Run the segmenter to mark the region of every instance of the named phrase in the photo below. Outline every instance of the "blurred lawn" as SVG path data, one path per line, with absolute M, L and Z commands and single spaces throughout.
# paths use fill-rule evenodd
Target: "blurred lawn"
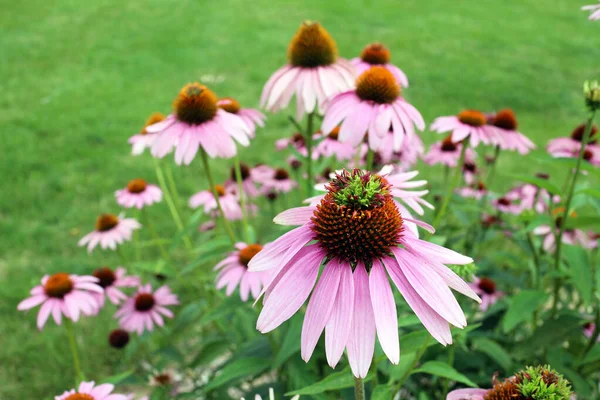
M 262 86 L 273 71 L 284 63 L 287 43 L 303 19 L 320 20 L 337 41 L 342 56 L 354 57 L 367 42 L 380 41 L 391 47 L 394 62 L 408 74 L 411 85 L 405 94 L 429 122 L 437 115 L 453 114 L 464 107 L 492 110 L 511 106 L 519 117 L 521 130 L 543 147 L 549 138 L 567 134 L 583 117 L 581 86 L 585 79 L 597 78 L 600 55 L 597 39 L 600 25 L 588 21 L 578 7 L 593 0 L 555 0 L 551 2 L 536 0 L 427 0 L 305 1 L 232 0 L 210 1 L 81 1 L 31 0 L 24 2 L 2 1 L 0 48 L 0 133 L 2 153 L 0 160 L 0 333 L 0 399 L 48 398 L 71 386 L 70 356 L 63 331 L 50 321 L 42 334 L 35 329 L 35 312 L 16 313 L 16 305 L 44 273 L 63 271 L 88 273 L 101 264 L 115 265 L 117 255 L 96 251 L 90 256 L 76 245 L 78 238 L 91 229 L 97 213 L 118 211 L 112 193 L 137 176 L 155 180 L 150 157 L 131 157 L 127 138 L 139 130 L 149 112 L 168 111 L 176 92 L 187 82 L 217 77 L 221 82 L 210 85 L 221 96 L 235 96 L 246 106 L 257 106 Z M 77 325 L 83 345 L 87 346 L 84 364 L 92 379 L 121 370 L 111 366 L 116 355 L 106 350 L 106 333 L 115 325 L 107 315 L 104 326 L 88 319 Z M 286 121 L 287 112 L 269 118 L 267 129 L 259 131 L 253 147 L 241 152 L 244 161 L 267 161 L 271 156 L 273 139 L 291 133 Z M 206 184 L 197 161 L 175 172 L 186 196 Z M 499 169 L 536 173 L 536 163 L 519 157 L 503 156 Z M 151 211 L 165 217 L 167 234 L 171 228 L 165 206 Z M 425 176 L 436 181 L 440 169 L 424 170 Z M 424 133 L 426 143 L 433 142 L 435 134 Z

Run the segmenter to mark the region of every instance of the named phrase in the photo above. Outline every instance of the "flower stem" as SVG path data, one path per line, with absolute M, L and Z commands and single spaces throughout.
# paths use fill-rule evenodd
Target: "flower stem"
M 119 246 L 117 246 L 116 251 L 118 255 L 123 266 L 128 266 L 129 264 L 127 257 L 124 254 L 122 250 Z
M 445 215 L 446 211 L 454 190 L 458 183 L 462 169 L 468 144 L 467 140 L 465 139 L 462 144 L 462 147 L 459 159 L 453 175 L 451 183 L 448 187 L 446 195 L 444 196 L 442 204 L 438 212 L 435 217 L 432 226 L 437 227 L 439 223 Z
M 174 180 L 172 169 L 169 163 L 166 163 L 166 168 L 165 166 L 167 180 L 168 180 L 170 190 L 172 194 L 175 206 L 178 207 L 181 205 L 179 194 Z
M 394 392 L 399 392 L 402 385 L 407 378 L 420 360 L 428 346 L 431 339 L 429 335 L 418 351 L 410 367 L 406 371 L 395 386 Z
M 170 210 L 172 216 L 179 232 L 183 232 L 184 228 L 181 218 L 174 203 L 169 190 L 166 183 L 164 175 L 159 163 L 158 159 L 154 158 L 156 174 L 167 204 Z M 186 234 L 183 238 L 185 246 L 188 250 L 192 249 L 192 243 L 190 239 Z
M 562 244 L 562 239 L 565 229 L 570 207 L 574 192 L 575 187 L 580 170 L 586 147 L 590 137 L 596 110 L 593 110 L 588 118 L 582 139 L 575 170 L 567 193 L 567 198 L 558 233 L 556 237 L 556 248 L 554 256 L 554 269 L 557 273 L 560 267 Z M 557 311 L 558 301 L 561 280 L 558 276 L 554 281 L 552 316 L 555 316 Z
M 366 167 L 367 171 L 371 171 L 373 168 L 374 156 L 374 152 L 373 150 L 369 148 L 367 154 L 366 163 Z
M 354 386 L 355 400 L 364 400 L 366 399 L 364 386 L 364 382 L 362 378 L 359 378 L 355 377 L 354 380 Z
M 82 372 L 79 358 L 78 354 L 77 345 L 74 335 L 71 321 L 66 318 L 65 321 L 65 326 L 72 355 L 73 359 L 73 364 L 75 371 L 75 386 L 77 386 L 80 382 L 84 380 L 84 377 Z
M 158 246 L 165 261 L 169 261 L 169 255 L 163 245 L 160 241 L 160 237 L 152 224 L 151 225 L 150 219 L 145 209 L 142 209 L 142 218 L 144 222 L 144 223 L 148 228 L 151 234 L 156 241 Z
M 233 246 L 236 242 L 235 236 L 231 227 L 228 221 L 225 216 L 219 197 L 214 180 L 211 174 L 209 163 L 208 156 L 205 150 L 201 148 L 200 151 L 201 158 L 206 175 L 209 182 L 210 188 L 212 192 L 216 202 L 223 224 Z
M 313 148 L 313 122 L 314 112 L 309 114 L 308 113 L 307 128 L 305 138 L 306 145 L 307 151 L 307 196 L 311 198 L 314 184 L 313 179 L 312 160 Z
M 497 162 L 500 152 L 500 146 L 497 144 L 495 148 L 493 160 L 491 164 L 490 169 L 485 182 L 484 182 L 487 188 L 483 195 L 480 203 L 481 215 L 485 209 L 485 207 L 491 186 L 495 173 Z
M 248 223 L 247 212 L 246 195 L 243 189 L 243 183 L 241 167 L 239 156 L 237 153 L 234 159 L 235 165 L 235 173 L 238 186 L 239 195 L 241 208 L 242 208 L 242 220 L 246 242 L 249 244 L 251 240 L 250 235 L 250 228 Z

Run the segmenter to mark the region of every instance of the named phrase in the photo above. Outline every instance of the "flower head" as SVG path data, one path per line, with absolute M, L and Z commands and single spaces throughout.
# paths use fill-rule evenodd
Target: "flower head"
M 348 161 L 356 154 L 357 148 L 348 143 L 343 143 L 339 141 L 339 127 L 336 127 L 326 135 L 322 135 L 319 139 L 321 139 L 313 151 L 318 155 L 326 158 L 333 157 L 339 161 Z
M 119 349 L 124 348 L 128 343 L 130 339 L 129 333 L 127 331 L 120 329 L 115 329 L 109 334 L 108 341 L 110 345 L 114 348 Z
M 140 278 L 136 276 L 126 276 L 126 270 L 122 267 L 117 267 L 117 269 L 113 271 L 110 267 L 105 266 L 97 269 L 93 272 L 93 276 L 98 279 L 98 283 L 104 290 L 104 294 L 94 294 L 100 307 L 104 307 L 105 296 L 109 299 L 111 303 L 118 305 L 128 297 L 119 288 L 132 287 L 136 287 L 140 285 Z
M 113 214 L 102 214 L 96 219 L 95 230 L 83 237 L 78 243 L 79 246 L 87 245 L 88 252 L 91 252 L 98 244 L 103 249 L 107 249 L 116 250 L 117 245 L 127 241 L 131 240 L 132 236 L 134 230 L 141 228 L 141 224 L 133 218 L 125 218 L 121 215 L 117 216 Z
M 372 359 L 376 335 L 386 355 L 394 363 L 399 362 L 399 346 L 396 307 L 389 281 L 390 277 L 426 327 L 438 341 L 445 345 L 452 342 L 448 323 L 464 328 L 466 319 L 448 286 L 479 301 L 475 293 L 453 272 L 443 264 L 468 264 L 473 260 L 442 247 L 420 240 L 407 228 L 393 198 L 394 186 L 387 177 L 358 170 L 340 172 L 328 183 L 326 195 L 315 205 L 287 210 L 276 217 L 274 222 L 285 225 L 301 225 L 265 247 L 249 263 L 250 271 L 261 271 L 281 267 L 265 291 L 264 306 L 257 323 L 257 329 L 264 333 L 269 332 L 296 313 L 312 292 L 306 313 L 302 333 L 302 359 L 309 360 L 324 328 L 327 361 L 334 368 L 346 348 L 353 373 L 358 377 L 366 376 Z M 321 263 L 326 264 L 319 278 Z
M 273 193 L 287 193 L 297 186 L 297 182 L 291 179 L 289 172 L 283 168 L 278 168 L 274 169 L 271 169 L 271 173 L 268 175 L 261 176 L 262 190 L 263 194 Z
M 155 324 L 162 327 L 164 323 L 163 317 L 172 318 L 174 313 L 165 306 L 175 305 L 179 304 L 177 296 L 165 285 L 153 292 L 150 283 L 139 287 L 136 293 L 125 301 L 115 315 L 119 320 L 119 324 L 121 328 L 130 332 L 137 332 L 140 336 L 145 330 L 152 331 Z
M 252 197 L 257 197 L 260 193 L 256 185 L 260 182 L 261 172 L 243 163 L 240 163 L 240 172 L 242 183 L 242 189 L 245 195 Z M 230 175 L 229 179 L 225 182 L 224 187 L 226 192 L 234 193 L 238 191 L 237 174 L 235 166 L 231 166 Z
M 484 277 L 475 277 L 474 281 L 471 283 L 469 285 L 475 293 L 479 295 L 482 300 L 480 307 L 481 311 L 486 311 L 489 307 L 497 302 L 504 294 L 497 290 L 496 283 L 492 279 Z
M 144 180 L 140 178 L 130 180 L 125 189 L 116 190 L 115 195 L 118 204 L 126 208 L 130 208 L 134 207 L 141 209 L 145 206 L 149 206 L 162 200 L 162 192 L 160 188 L 155 185 L 149 184 Z
M 100 307 L 94 295 L 98 294 L 102 295 L 103 291 L 102 287 L 98 285 L 99 280 L 92 276 L 80 276 L 61 272 L 49 276 L 45 275 L 41 281 L 41 285 L 36 286 L 30 291 L 31 296 L 18 304 L 17 309 L 21 311 L 28 310 L 41 304 L 37 319 L 37 327 L 41 330 L 45 324 L 49 316 L 52 315 L 55 322 L 60 326 L 62 319 L 62 315 L 76 323 L 79 319 L 80 315 L 95 315 Z
M 347 61 L 338 57 L 336 43 L 326 30 L 317 22 L 304 21 L 288 45 L 288 64 L 276 71 L 266 83 L 261 96 L 261 106 L 274 113 L 287 106 L 295 93 L 297 106 L 296 117 L 299 121 L 305 113 L 322 112 L 322 107 L 326 100 L 339 93 L 352 87 L 353 81 L 355 75 L 353 66 Z
M 212 158 L 218 157 L 231 158 L 237 153 L 235 141 L 244 146 L 248 146 L 252 129 L 241 117 L 219 108 L 216 95 L 207 87 L 198 83 L 190 83 L 182 88 L 173 103 L 173 112 L 163 121 L 147 127 L 147 131 L 158 135 L 150 150 L 154 157 L 162 158 L 175 147 L 175 161 L 178 165 L 191 163 L 201 147 Z
M 467 138 L 472 147 L 477 147 L 480 143 L 487 144 L 499 144 L 497 128 L 487 124 L 488 120 L 485 114 L 477 110 L 468 109 L 461 111 L 457 116 L 447 116 L 439 117 L 431 124 L 431 130 L 435 131 L 439 133 L 451 132 L 451 140 L 455 143 L 461 142 Z
M 582 142 L 586 127 L 585 124 L 581 124 L 574 129 L 569 137 L 561 137 L 550 140 L 547 146 L 548 153 L 554 157 L 561 158 L 578 158 L 581 148 Z M 584 149 L 583 159 L 588 162 L 594 165 L 600 165 L 600 145 L 597 144 L 596 134 L 598 130 L 594 124 L 591 129 L 586 147 Z
M 148 118 L 144 126 L 139 134 L 136 134 L 129 138 L 129 142 L 132 146 L 132 155 L 139 155 L 143 153 L 146 148 L 151 148 L 158 134 L 148 132 L 146 128 L 151 125 L 155 124 L 162 121 L 166 118 L 164 114 L 155 112 Z
M 361 74 L 356 81 L 356 89 L 347 91 L 334 97 L 328 106 L 321 128 L 322 132 L 329 132 L 341 123 L 338 139 L 342 142 L 347 142 L 355 147 L 361 143 L 368 131 L 368 146 L 373 150 L 377 150 L 382 146 L 383 140 L 390 129 L 393 133 L 393 149 L 397 151 L 401 149 L 404 139 L 415 135 L 414 127 L 420 130 L 424 129 L 425 125 L 420 112 L 401 97 L 401 88 L 391 72 L 381 66 L 374 66 Z
M 496 128 L 496 133 L 497 145 L 504 150 L 517 151 L 523 155 L 528 153 L 535 148 L 535 144 L 524 135 L 517 130 L 518 126 L 517 120 L 514 112 L 510 109 L 503 109 L 488 118 L 488 123 Z
M 217 100 L 217 106 L 229 113 L 237 115 L 247 124 L 250 129 L 249 136 L 254 139 L 256 127 L 263 127 L 266 116 L 258 110 L 242 108 L 238 101 L 230 97 L 227 97 Z
M 423 158 L 424 162 L 430 165 L 434 165 L 439 164 L 454 168 L 457 166 L 463 145 L 461 141 L 457 143 L 452 140 L 452 135 L 448 135 L 444 140 L 436 142 L 432 144 L 428 153 Z M 465 162 L 469 163 L 474 165 L 476 153 L 469 147 L 465 151 Z
M 94 380 L 89 382 L 81 382 L 77 390 L 73 389 L 66 391 L 61 395 L 55 396 L 55 400 L 128 400 L 128 396 L 121 394 L 111 394 L 114 389 L 114 385 L 110 384 L 95 385 Z
M 584 90 L 585 100 L 587 107 L 592 111 L 597 111 L 600 107 L 600 87 L 597 81 L 590 82 L 589 80 L 584 83 Z
M 215 190 L 219 198 L 220 204 L 223 209 L 224 217 L 229 220 L 241 220 L 243 216 L 242 209 L 238 199 L 237 190 L 237 186 L 233 186 L 231 185 L 226 188 L 222 185 L 216 185 Z M 204 190 L 193 195 L 189 200 L 189 206 L 194 209 L 203 206 L 205 213 L 209 214 L 218 213 L 218 206 L 216 198 L 211 190 Z
M 387 47 L 380 43 L 373 43 L 366 46 L 362 51 L 360 56 L 351 60 L 351 63 L 355 66 L 358 76 L 373 66 L 382 66 L 392 73 L 397 82 L 403 87 L 408 87 L 409 83 L 406 74 L 398 67 L 390 63 L 391 57 L 391 53 Z

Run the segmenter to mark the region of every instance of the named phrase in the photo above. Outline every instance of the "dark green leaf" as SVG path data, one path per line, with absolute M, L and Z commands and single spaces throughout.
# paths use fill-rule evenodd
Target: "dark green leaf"
M 278 368 L 291 356 L 296 353 L 300 351 L 300 338 L 302 327 L 302 323 L 303 319 L 301 315 L 297 315 L 292 318 L 287 331 L 275 360 L 274 368 Z
M 534 311 L 545 302 L 547 298 L 547 294 L 541 291 L 529 290 L 524 290 L 514 296 L 504 317 L 502 326 L 505 333 L 510 331 L 515 328 L 518 324 L 531 319 Z
M 443 362 L 439 361 L 428 361 L 419 368 L 413 371 L 412 373 L 425 373 L 449 379 L 455 381 L 463 383 L 471 387 L 479 387 L 467 377 L 457 371 L 451 366 Z
M 576 217 L 572 217 L 568 218 L 566 224 L 565 229 L 583 229 L 600 230 L 600 217 L 596 214 L 591 215 L 579 215 Z
M 129 370 L 122 373 L 111 376 L 106 378 L 101 381 L 103 383 L 109 383 L 115 385 L 116 385 L 124 381 L 133 375 L 135 371 L 133 370 Z
M 564 254 L 569 266 L 568 271 L 573 285 L 579 293 L 586 306 L 590 305 L 592 299 L 593 283 L 593 276 L 587 253 L 584 249 L 578 246 L 572 246 L 564 245 Z
M 269 360 L 255 357 L 238 359 L 226 365 L 218 374 L 204 389 L 207 391 L 213 390 L 233 380 L 244 377 L 254 377 L 269 368 L 270 364 Z
M 471 340 L 475 346 L 475 350 L 479 351 L 489 356 L 493 360 L 500 366 L 502 367 L 505 372 L 511 371 L 511 369 L 513 362 L 511 357 L 505 349 L 503 348 L 496 342 L 490 339 L 483 337 L 478 337 Z
M 347 367 L 342 371 L 331 374 L 320 381 L 314 384 L 292 392 L 286 393 L 286 396 L 301 395 L 312 395 L 321 393 L 332 390 L 338 390 L 354 386 L 354 377 Z M 373 380 L 374 375 L 371 371 L 364 380 L 366 382 Z
M 373 391 L 371 395 L 371 400 L 388 400 L 393 398 L 395 393 L 395 390 L 393 386 L 386 385 L 386 386 L 382 385 L 378 385 Z
M 400 339 L 400 347 L 402 354 L 406 354 L 420 350 L 424 346 L 428 347 L 436 344 L 435 340 L 432 340 L 430 334 L 425 330 L 420 330 L 401 336 Z

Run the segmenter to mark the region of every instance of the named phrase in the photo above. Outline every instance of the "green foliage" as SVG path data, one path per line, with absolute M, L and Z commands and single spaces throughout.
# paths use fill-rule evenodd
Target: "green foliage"
M 562 375 L 553 370 L 548 366 L 540 366 L 536 367 L 528 367 L 523 371 L 516 374 L 520 381 L 518 384 L 519 391 L 524 397 L 536 400 L 562 400 L 569 399 L 572 394 L 570 384 Z

